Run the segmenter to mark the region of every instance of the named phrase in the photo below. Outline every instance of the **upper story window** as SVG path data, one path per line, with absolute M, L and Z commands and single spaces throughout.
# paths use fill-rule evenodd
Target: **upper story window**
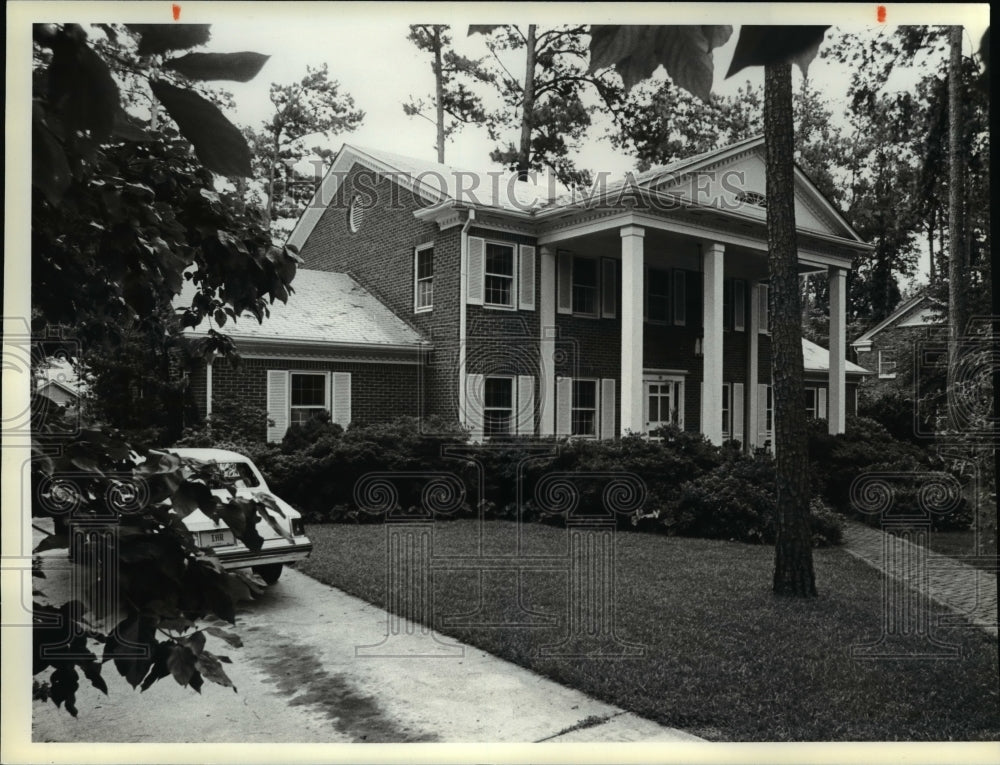
M 746 283 L 743 279 L 726 279 L 723 283 L 723 326 L 725 330 L 744 331 L 745 327 L 746 301 L 745 297 Z
M 894 379 L 896 376 L 896 369 L 897 365 L 888 351 L 878 351 L 878 377 L 884 379 Z
M 739 192 L 736 196 L 737 201 L 747 204 L 763 208 L 766 208 L 767 204 L 767 200 L 765 195 L 759 192 L 751 191 L 746 191 L 742 192 Z
M 647 274 L 647 303 L 646 312 L 648 321 L 655 323 L 668 323 L 670 319 L 669 305 L 670 287 L 670 272 L 665 270 L 650 268 Z
M 573 261 L 572 302 L 572 313 L 593 316 L 597 316 L 598 296 L 598 264 L 596 259 L 581 257 L 574 257 Z
M 432 245 L 425 245 L 417 248 L 415 252 L 414 275 L 414 306 L 416 312 L 430 311 L 433 305 L 434 250 Z
M 486 246 L 485 269 L 485 297 L 484 301 L 486 305 L 506 307 L 514 307 L 514 289 L 515 267 L 514 245 L 487 242 Z

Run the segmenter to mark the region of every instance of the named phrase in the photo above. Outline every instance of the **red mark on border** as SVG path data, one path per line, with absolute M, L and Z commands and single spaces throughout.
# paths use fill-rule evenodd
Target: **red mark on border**
M 887 14 L 886 6 L 880 4 L 877 8 L 877 21 L 880 23 L 885 23 Z M 177 6 L 174 7 L 177 8 Z
M 177 4 L 172 4 L 172 14 L 175 21 L 179 20 L 181 13 L 181 6 Z M 884 20 L 884 8 L 880 7 L 880 20 Z

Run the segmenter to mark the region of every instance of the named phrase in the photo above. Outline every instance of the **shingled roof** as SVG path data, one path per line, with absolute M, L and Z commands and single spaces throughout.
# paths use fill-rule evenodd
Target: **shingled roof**
M 347 274 L 306 269 L 299 269 L 292 283 L 294 290 L 287 303 L 276 302 L 270 306 L 270 315 L 261 324 L 250 314 L 245 314 L 235 322 L 226 324 L 221 330 L 236 340 L 300 342 L 348 346 L 418 347 L 427 344 L 419 334 Z M 194 293 L 194 286 L 188 283 L 175 303 L 179 306 L 189 306 Z M 206 335 L 210 326 L 204 320 L 199 327 L 185 331 L 192 336 Z

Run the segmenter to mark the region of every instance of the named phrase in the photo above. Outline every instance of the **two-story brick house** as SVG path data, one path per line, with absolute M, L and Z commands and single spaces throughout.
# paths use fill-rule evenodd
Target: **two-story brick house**
M 572 192 L 557 189 L 545 179 L 525 182 L 503 173 L 476 173 L 345 144 L 288 240 L 298 247 L 306 270 L 346 274 L 414 333 L 408 347 L 421 358 L 411 374 L 412 397 L 403 409 L 461 419 L 477 440 L 504 433 L 611 438 L 626 432 L 645 432 L 669 421 L 702 432 L 715 443 L 732 437 L 751 447 L 769 440 L 771 427 L 770 348 L 767 281 L 763 138 L 754 138 L 635 176 Z M 814 412 L 828 414 L 831 432 L 842 432 L 845 414 L 855 408 L 854 388 L 863 370 L 845 361 L 845 275 L 855 254 L 870 249 L 800 170 L 796 170 L 795 189 L 800 271 L 829 273 L 831 301 L 831 354 L 805 348 Z M 287 356 L 266 361 L 269 407 L 273 404 L 271 438 L 280 437 L 283 424 L 292 420 L 290 399 L 331 384 L 301 378 L 297 392 L 288 387 L 298 363 Z M 400 403 L 391 392 L 385 394 L 384 416 L 396 413 Z M 375 382 L 366 395 L 380 396 Z
M 875 372 L 865 381 L 872 391 L 883 391 L 887 389 L 912 390 L 913 355 L 918 344 L 930 338 L 929 331 L 944 327 L 945 311 L 941 303 L 925 293 L 920 293 L 901 303 L 890 315 L 861 335 L 851 343 L 851 348 L 858 362 Z M 898 379 L 901 372 L 907 379 Z

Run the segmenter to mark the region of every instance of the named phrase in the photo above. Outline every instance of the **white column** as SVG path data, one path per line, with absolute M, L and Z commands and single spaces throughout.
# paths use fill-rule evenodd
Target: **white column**
M 829 361 L 828 424 L 830 434 L 843 433 L 845 429 L 846 409 L 846 270 L 841 268 L 829 267 Z
M 622 434 L 629 432 L 644 432 L 642 387 L 643 363 L 643 319 L 644 239 L 645 231 L 642 227 L 630 225 L 620 228 L 622 243 L 622 280 L 621 307 L 622 327 L 621 350 L 621 408 L 620 425 Z
M 758 423 L 759 411 L 757 389 L 759 377 L 759 336 L 760 324 L 759 320 L 760 296 L 757 281 L 749 281 L 748 286 L 750 293 L 749 305 L 750 309 L 750 320 L 748 326 L 748 380 L 745 390 L 747 394 L 747 414 L 749 426 L 745 434 L 748 451 L 752 452 L 754 447 L 761 446 L 758 442 Z
M 541 397 L 539 409 L 540 413 L 539 435 L 544 437 L 555 435 L 555 372 L 554 361 L 556 328 L 555 324 L 556 304 L 556 254 L 553 248 L 543 245 L 540 249 L 540 291 L 539 296 L 540 340 L 540 389 Z
M 706 245 L 702 258 L 703 262 L 703 378 L 701 412 L 701 432 L 714 444 L 722 444 L 723 324 L 723 287 L 724 245 L 717 243 Z

